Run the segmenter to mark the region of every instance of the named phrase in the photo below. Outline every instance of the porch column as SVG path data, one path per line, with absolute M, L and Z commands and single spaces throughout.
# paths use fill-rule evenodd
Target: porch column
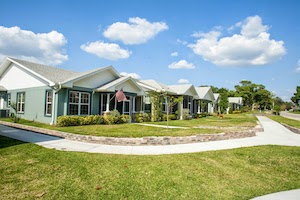
M 201 101 L 199 99 L 198 102 L 198 109 L 197 113 L 200 114 L 200 105 Z
M 182 100 L 179 104 L 180 114 L 180 120 L 184 119 L 183 118 L 183 102 Z
M 107 98 L 106 107 L 106 111 L 104 112 L 109 112 L 110 98 L 110 94 L 107 94 Z
M 132 103 L 133 109 L 132 107 L 132 112 L 135 113 L 135 103 L 136 97 L 132 97 Z

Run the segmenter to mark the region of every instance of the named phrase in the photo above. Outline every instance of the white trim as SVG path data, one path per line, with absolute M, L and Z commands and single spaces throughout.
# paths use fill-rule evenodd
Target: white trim
M 78 105 L 78 110 L 76 115 L 89 115 L 90 113 L 90 109 L 91 97 L 90 93 L 86 92 L 76 91 L 70 91 L 68 96 L 69 98 L 69 103 L 68 108 L 69 106 L 69 113 L 67 114 L 71 115 L 75 115 L 74 114 L 70 114 L 70 105 Z M 78 103 L 74 102 L 70 102 L 70 94 L 72 93 L 78 93 Z M 84 114 L 81 113 L 81 107 L 83 106 L 88 106 L 88 113 Z M 88 103 L 83 103 L 82 100 L 82 96 L 83 94 L 87 94 L 88 96 Z

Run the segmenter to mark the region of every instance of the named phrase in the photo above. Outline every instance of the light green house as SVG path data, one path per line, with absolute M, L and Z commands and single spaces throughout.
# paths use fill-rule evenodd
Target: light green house
M 13 101 L 17 106 L 17 112 L 22 118 L 51 124 L 55 124 L 58 116 L 67 115 L 78 115 L 103 114 L 112 110 L 117 109 L 120 113 L 131 115 L 136 112 L 143 110 L 144 104 L 142 98 L 145 94 L 144 90 L 139 86 L 133 78 L 129 77 L 123 77 L 111 66 L 95 69 L 85 72 L 76 72 L 25 61 L 13 58 L 6 58 L 0 67 L 0 107 L 1 113 L 8 112 L 13 112 L 10 105 Z M 120 102 L 117 101 L 114 95 L 122 87 L 127 99 L 127 100 Z

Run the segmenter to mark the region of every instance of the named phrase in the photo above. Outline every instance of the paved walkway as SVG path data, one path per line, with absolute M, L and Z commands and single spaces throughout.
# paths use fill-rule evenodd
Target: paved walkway
M 187 153 L 208 151 L 230 149 L 245 147 L 264 145 L 277 145 L 296 146 L 300 146 L 300 135 L 292 132 L 287 129 L 280 124 L 263 116 L 257 116 L 257 117 L 263 126 L 265 131 L 261 133 L 259 133 L 254 137 L 221 141 L 205 142 L 196 143 L 158 146 L 123 146 L 107 145 L 88 143 L 69 140 L 22 130 L 12 128 L 0 125 L 0 135 L 27 142 L 30 142 L 48 148 L 52 148 L 60 150 L 85 152 L 94 153 L 122 154 L 141 155 L 150 155 L 173 154 Z
M 251 200 L 299 200 L 300 198 L 300 189 L 294 189 L 296 190 L 284 191 L 280 192 L 266 195 L 254 198 Z
M 300 121 L 300 114 L 296 114 L 290 113 L 286 111 L 281 111 L 280 114 L 281 116 L 287 118 L 296 120 Z

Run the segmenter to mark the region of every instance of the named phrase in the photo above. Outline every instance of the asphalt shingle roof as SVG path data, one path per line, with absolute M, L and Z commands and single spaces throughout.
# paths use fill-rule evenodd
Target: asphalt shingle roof
M 13 58 L 9 58 L 14 61 L 33 71 L 38 74 L 55 83 L 63 82 L 64 80 L 69 79 L 73 77 L 78 76 L 83 73 L 67 70 L 55 67 L 35 63 L 17 59 Z

